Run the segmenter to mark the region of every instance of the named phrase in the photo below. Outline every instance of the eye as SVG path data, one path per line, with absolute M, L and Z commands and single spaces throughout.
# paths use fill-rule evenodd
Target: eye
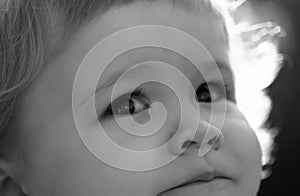
M 204 102 L 208 103 L 217 101 L 223 98 L 226 98 L 227 90 L 226 84 L 225 87 L 221 87 L 221 85 L 219 89 L 215 84 L 208 86 L 208 84 L 206 83 L 204 83 L 197 89 L 196 94 L 196 98 L 198 102 Z M 226 92 L 224 92 L 223 88 L 225 88 Z
M 118 98 L 109 105 L 105 111 L 101 116 L 106 117 L 112 116 L 115 115 L 127 115 L 132 114 L 130 115 L 136 114 L 145 110 L 149 109 L 150 105 L 149 102 L 144 94 L 139 90 L 138 90 L 134 92 L 133 93 L 124 95 Z

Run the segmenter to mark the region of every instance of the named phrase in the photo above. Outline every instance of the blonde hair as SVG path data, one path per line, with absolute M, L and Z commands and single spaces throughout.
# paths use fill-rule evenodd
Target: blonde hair
M 98 11 L 105 10 L 114 5 L 131 2 L 122 0 L 117 1 L 85 0 L 28 0 L 5 0 L 0 2 L 0 94 L 0 134 L 3 134 L 5 129 L 15 114 L 14 111 L 15 103 L 18 96 L 31 82 L 36 76 L 47 62 L 54 57 L 58 53 L 61 41 L 66 39 L 70 33 L 77 28 L 83 23 L 91 19 Z
M 5 0 L 0 2 L 0 114 L 0 134 L 5 133 L 5 129 L 16 114 L 14 113 L 15 104 L 19 94 L 29 85 L 43 68 L 60 50 L 63 40 L 66 41 L 70 34 L 83 24 L 91 20 L 97 14 L 102 14 L 113 6 L 129 4 L 139 0 Z M 245 43 L 241 38 L 241 33 L 236 31 L 235 27 L 237 26 L 231 16 L 231 8 L 229 6 L 229 0 L 185 0 L 184 2 L 201 3 L 194 7 L 201 7 L 204 2 L 212 7 L 214 12 L 218 15 L 221 15 L 224 21 L 228 35 L 230 54 L 230 58 L 236 78 L 237 100 L 237 104 L 244 114 L 257 135 L 260 142 L 263 153 L 263 164 L 270 162 L 270 153 L 272 148 L 274 134 L 269 133 L 264 124 L 270 112 L 271 104 L 269 99 L 263 90 L 272 82 L 279 69 L 280 60 L 276 45 L 269 41 L 262 42 L 251 48 L 245 47 Z M 253 88 L 249 88 L 249 80 L 245 80 L 248 71 L 257 71 L 265 63 L 269 63 L 270 70 L 261 75 L 261 80 L 266 80 Z M 249 92 L 242 91 L 246 84 Z M 244 106 L 251 106 L 252 110 L 248 108 Z M 145 1 L 154 1 L 152 0 L 142 0 Z

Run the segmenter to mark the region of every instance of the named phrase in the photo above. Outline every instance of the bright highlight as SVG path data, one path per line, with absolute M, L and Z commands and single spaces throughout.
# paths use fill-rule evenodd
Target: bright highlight
M 272 106 L 270 98 L 266 94 L 265 89 L 273 82 L 280 70 L 283 58 L 281 54 L 279 54 L 278 49 L 277 38 L 285 36 L 285 32 L 277 25 L 271 22 L 268 22 L 256 24 L 251 24 L 251 21 L 245 21 L 237 23 L 234 20 L 234 12 L 246 1 L 242 0 L 238 1 L 220 0 L 210 0 L 214 6 L 223 16 L 227 27 L 229 46 L 230 47 L 229 56 L 235 78 L 236 98 L 238 107 L 245 116 L 258 137 L 263 155 L 262 160 L 263 165 L 267 164 L 272 162 L 271 151 L 274 145 L 274 138 L 276 135 L 277 131 L 268 129 L 264 126 L 266 121 L 269 116 Z

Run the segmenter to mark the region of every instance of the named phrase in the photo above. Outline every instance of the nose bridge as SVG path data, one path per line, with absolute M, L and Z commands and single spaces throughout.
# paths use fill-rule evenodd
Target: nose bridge
M 181 123 L 178 130 L 173 139 L 173 142 L 171 146 L 172 152 L 176 154 L 180 154 L 184 152 L 186 148 L 192 146 L 189 144 L 192 144 L 198 148 L 199 148 L 198 155 L 200 156 L 204 156 L 211 150 L 218 150 L 221 146 L 223 144 L 224 136 L 221 130 L 210 122 L 206 120 L 204 111 L 203 109 L 201 113 L 201 110 L 198 102 L 198 107 L 196 107 L 192 104 L 184 104 L 185 109 L 182 113 Z

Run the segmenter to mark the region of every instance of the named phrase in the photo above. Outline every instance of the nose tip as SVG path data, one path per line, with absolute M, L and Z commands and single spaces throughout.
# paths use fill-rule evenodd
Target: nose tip
M 210 150 L 214 150 L 216 151 L 220 149 L 224 141 L 224 136 L 221 130 L 215 126 L 211 124 L 210 124 L 206 132 L 201 144 L 198 154 L 201 157 L 206 155 Z
M 221 147 L 224 141 L 224 136 L 221 130 L 215 126 L 207 122 L 202 122 L 196 131 L 190 130 L 188 125 L 183 126 L 176 137 L 173 146 L 171 147 L 173 152 L 173 153 L 178 154 L 177 155 L 182 153 L 190 147 L 193 146 L 199 148 L 198 155 L 202 157 L 206 155 L 209 151 L 213 150 L 218 151 Z

